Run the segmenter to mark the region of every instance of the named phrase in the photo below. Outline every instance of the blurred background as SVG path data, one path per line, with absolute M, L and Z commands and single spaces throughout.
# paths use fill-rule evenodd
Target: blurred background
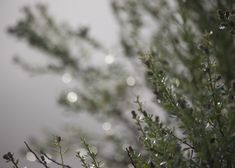
M 190 89 L 190 85 L 198 71 L 201 72 L 194 63 L 200 57 L 194 57 L 199 51 L 195 43 L 201 41 L 202 34 L 208 29 L 209 34 L 215 36 L 225 29 L 224 23 L 219 26 L 216 11 L 227 1 L 210 1 L 206 2 L 190 1 L 165 1 L 153 0 L 145 1 L 127 0 L 123 1 L 109 0 L 57 0 L 36 0 L 1 0 L 0 11 L 0 48 L 1 52 L 0 69 L 1 82 L 0 87 L 0 151 L 2 155 L 8 152 L 14 152 L 16 158 L 20 158 L 21 167 L 37 167 L 36 159 L 24 146 L 24 141 L 28 142 L 40 156 L 42 150 L 53 158 L 58 160 L 58 154 L 52 144 L 56 136 L 61 136 L 66 156 L 66 162 L 73 166 L 79 167 L 79 162 L 74 156 L 77 151 L 84 151 L 80 142 L 80 137 L 85 137 L 88 143 L 94 145 L 92 149 L 98 154 L 100 160 L 105 160 L 108 168 L 131 167 L 125 150 L 129 144 L 139 151 L 143 151 L 143 147 L 140 141 L 137 141 L 139 134 L 132 118 L 136 118 L 136 113 L 132 111 L 138 108 L 134 101 L 138 95 L 147 113 L 157 115 L 156 122 L 160 118 L 160 122 L 175 128 L 177 121 L 172 104 L 166 101 L 170 91 L 176 101 L 176 106 L 185 104 L 184 98 L 178 97 L 175 93 Z M 224 42 L 231 43 L 232 38 L 226 34 L 227 39 L 222 35 L 219 45 L 223 46 L 218 54 L 218 58 L 225 59 L 221 57 L 226 50 L 228 57 L 233 52 L 233 48 L 228 49 Z M 232 61 L 227 61 L 221 68 L 225 74 L 233 67 Z M 163 104 L 165 109 L 170 112 L 167 118 L 159 105 Z M 6 163 L 0 158 L 0 167 L 6 167 Z M 164 72 L 171 73 L 170 78 L 165 76 Z M 143 138 L 148 142 L 156 140 Z M 233 79 L 233 71 L 228 78 Z M 229 5 L 232 6 L 232 1 L 228 1 Z M 139 117 L 143 119 L 144 112 Z M 179 82 L 183 78 L 185 83 Z M 211 13 L 205 18 L 207 12 Z
M 27 73 L 18 66 L 13 63 L 13 56 L 18 54 L 27 60 L 34 62 L 35 65 L 39 65 L 44 63 L 47 61 L 38 50 L 32 49 L 25 43 L 11 36 L 7 32 L 7 28 L 17 22 L 22 16 L 22 7 L 26 5 L 34 7 L 38 3 L 46 4 L 49 8 L 49 12 L 54 18 L 60 22 L 66 22 L 75 28 L 80 24 L 84 24 L 92 28 L 92 34 L 103 42 L 107 46 L 112 47 L 117 39 L 117 28 L 109 5 L 109 1 L 105 0 L 94 1 L 92 0 L 61 0 L 57 1 L 51 0 L 21 0 L 17 1 L 13 0 L 1 0 L 0 9 L 0 51 L 1 49 L 0 72 L 1 81 L 0 88 L 0 148 L 1 156 L 8 151 L 14 152 L 16 156 L 19 156 L 19 151 L 23 146 L 23 142 L 30 137 L 34 137 L 39 139 L 43 139 L 47 130 L 56 131 L 60 130 L 63 124 L 71 122 L 71 117 L 66 116 L 66 110 L 57 105 L 56 97 L 62 89 L 67 88 L 67 84 L 63 82 L 61 76 L 56 76 L 51 74 L 35 76 Z M 85 114 L 76 119 L 82 127 L 83 124 L 89 125 L 89 129 L 93 129 L 92 124 L 94 122 L 86 123 L 91 120 Z M 0 160 L 0 167 L 7 167 L 2 158 Z M 93 131 L 102 131 L 102 126 L 100 125 Z M 36 163 L 33 167 L 37 166 Z

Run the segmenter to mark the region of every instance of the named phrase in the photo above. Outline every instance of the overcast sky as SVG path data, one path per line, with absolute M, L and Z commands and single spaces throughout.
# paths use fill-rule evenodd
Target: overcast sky
M 61 124 L 69 121 L 63 114 L 63 109 L 56 104 L 56 97 L 65 86 L 59 77 L 50 75 L 42 76 L 32 77 L 17 66 L 12 63 L 12 59 L 13 55 L 18 54 L 29 60 L 34 62 L 41 61 L 41 58 L 37 51 L 31 49 L 24 43 L 10 36 L 6 32 L 7 26 L 12 25 L 22 16 L 20 9 L 27 4 L 32 6 L 39 2 L 48 4 L 50 13 L 60 22 L 66 21 L 66 22 L 75 27 L 81 24 L 90 25 L 92 33 L 110 47 L 114 44 L 117 34 L 117 28 L 110 9 L 108 0 L 40 0 L 0 0 L 0 48 L 1 53 L 0 62 L 0 143 L 0 148 L 1 156 L 8 151 L 14 152 L 17 156 L 17 150 L 23 146 L 23 142 L 30 136 L 39 137 L 42 133 L 42 128 L 47 128 L 57 130 Z M 1 158 L 0 161 L 0 167 L 6 167 L 6 165 Z

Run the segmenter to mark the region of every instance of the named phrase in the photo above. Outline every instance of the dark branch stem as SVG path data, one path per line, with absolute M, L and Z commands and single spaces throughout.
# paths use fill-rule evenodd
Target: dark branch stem
M 60 144 L 59 145 L 59 151 L 61 159 L 62 164 L 61 162 L 61 164 L 62 168 L 66 167 L 64 165 L 64 161 L 62 152 L 62 148 Z
M 15 168 L 19 168 L 17 162 L 15 162 L 14 158 L 12 161 L 13 165 L 14 163 Z
M 28 142 L 24 142 L 24 143 L 29 151 L 33 153 L 36 158 L 39 162 L 41 164 L 46 168 L 49 168 L 49 166 L 47 166 L 47 163 L 42 161 L 35 152 L 31 149 L 27 143 Z
M 60 163 L 55 160 L 51 158 L 45 153 L 41 151 L 41 154 L 45 156 L 47 159 L 56 164 L 60 166 L 66 167 L 69 168 L 73 168 L 71 166 Z
M 129 150 L 128 149 L 127 147 L 126 150 L 132 165 L 134 168 L 137 168 L 135 163 L 131 155 Z
M 177 137 L 177 136 L 172 133 L 171 135 L 182 143 L 186 145 L 192 149 L 193 150 L 195 150 L 194 146 L 193 146 L 185 141 Z

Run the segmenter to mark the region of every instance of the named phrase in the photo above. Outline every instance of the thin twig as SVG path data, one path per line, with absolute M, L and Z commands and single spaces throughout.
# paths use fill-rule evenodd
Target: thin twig
M 19 168 L 17 163 L 13 160 L 12 161 L 13 165 L 14 163 L 15 168 Z
M 61 164 L 62 168 L 66 167 L 64 165 L 63 155 L 62 152 L 62 148 L 59 142 L 59 151 L 61 159 L 62 164 L 61 162 Z
M 56 164 L 60 166 L 61 166 L 69 168 L 73 168 L 71 166 L 63 164 L 64 163 L 60 163 L 55 160 L 51 158 L 45 153 L 41 151 L 41 154 L 45 156 L 47 159 Z
M 186 145 L 192 149 L 193 150 L 195 150 L 194 146 L 193 146 L 185 141 L 186 140 L 183 140 L 179 138 L 175 135 L 172 133 L 171 135 L 182 143 Z
M 17 161 L 15 161 L 14 156 L 13 158 L 13 154 L 12 157 L 11 162 L 14 164 L 15 168 L 19 168 L 18 165 Z
M 127 147 L 126 150 L 132 165 L 134 168 L 137 168 L 135 163 L 131 155 L 129 150 L 128 149 Z
M 27 143 L 27 142 L 24 141 L 24 143 L 29 151 L 32 153 L 33 153 L 33 154 L 39 162 L 41 164 L 46 168 L 49 168 L 49 166 L 47 166 L 47 163 L 42 161 L 35 152 L 31 149 Z
M 82 163 L 82 166 L 85 168 L 90 168 L 89 165 L 90 164 L 87 164 L 84 157 L 80 155 L 79 151 L 76 156 L 77 157 L 79 158 Z

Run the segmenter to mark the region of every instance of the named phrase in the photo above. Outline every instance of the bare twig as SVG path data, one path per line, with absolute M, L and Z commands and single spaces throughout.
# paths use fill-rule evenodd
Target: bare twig
M 56 164 L 60 166 L 62 166 L 68 168 L 73 168 L 71 166 L 63 164 L 64 163 L 60 163 L 55 160 L 51 158 L 45 153 L 41 151 L 41 154 L 45 156 L 47 159 Z
M 27 142 L 24 141 L 24 143 L 29 151 L 33 153 L 33 154 L 36 158 L 40 164 L 42 164 L 45 168 L 49 168 L 49 165 L 48 167 L 46 162 L 41 160 L 38 156 L 30 147 L 27 143 Z
M 15 168 L 19 168 L 17 162 L 14 160 L 12 160 L 13 165 L 14 163 Z
M 127 147 L 126 150 L 132 165 L 134 168 L 137 168 L 135 163 L 132 157 L 129 149 Z
M 7 160 L 5 161 L 7 162 L 11 162 L 14 166 L 14 168 L 20 168 L 18 166 L 18 162 L 20 161 L 16 160 L 15 159 L 13 155 L 14 155 L 14 154 L 10 152 L 6 153 L 8 154 L 3 155 L 3 159 Z

